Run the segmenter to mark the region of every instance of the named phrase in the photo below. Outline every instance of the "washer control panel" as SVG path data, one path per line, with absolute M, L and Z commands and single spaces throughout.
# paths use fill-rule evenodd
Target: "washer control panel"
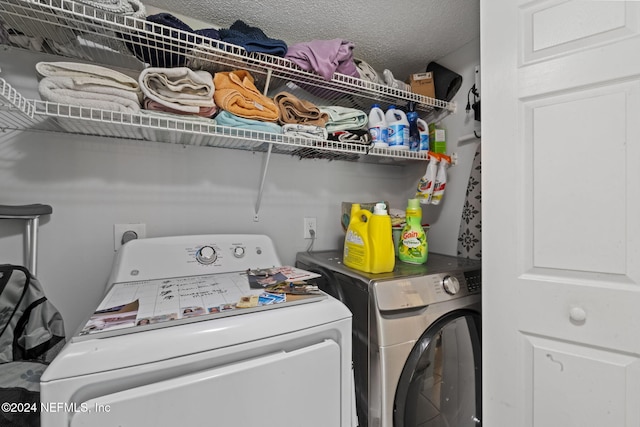
M 248 269 L 267 268 L 281 265 L 272 241 L 267 235 L 195 235 L 139 239 L 129 242 L 118 252 L 109 283 L 131 280 L 134 276 L 138 280 L 244 271 Z
M 423 307 L 436 303 L 443 302 L 479 293 L 481 286 L 481 270 L 472 271 L 457 271 L 386 281 L 373 282 L 378 309 L 385 311 L 389 311 Z

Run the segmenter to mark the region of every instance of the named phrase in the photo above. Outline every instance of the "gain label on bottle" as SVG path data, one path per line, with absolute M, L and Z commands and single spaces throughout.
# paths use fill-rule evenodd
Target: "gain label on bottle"
M 421 264 L 426 262 L 428 254 L 428 246 L 426 234 L 421 224 L 422 216 L 422 211 L 418 199 L 409 199 L 406 214 L 406 224 L 401 233 L 398 251 L 398 257 L 403 262 Z

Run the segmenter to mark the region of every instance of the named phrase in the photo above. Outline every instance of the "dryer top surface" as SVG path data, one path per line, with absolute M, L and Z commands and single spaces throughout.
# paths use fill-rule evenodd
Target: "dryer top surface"
M 481 269 L 481 261 L 435 253 L 429 253 L 427 263 L 419 265 L 404 263 L 396 260 L 395 267 L 392 272 L 375 274 L 358 271 L 348 267 L 343 264 L 343 255 L 341 250 L 329 250 L 328 251 L 304 252 L 297 253 L 297 260 L 305 264 L 315 265 L 356 278 L 365 282 L 371 283 L 375 282 L 392 281 L 409 278 L 443 274 L 455 272 L 461 272 L 472 271 Z

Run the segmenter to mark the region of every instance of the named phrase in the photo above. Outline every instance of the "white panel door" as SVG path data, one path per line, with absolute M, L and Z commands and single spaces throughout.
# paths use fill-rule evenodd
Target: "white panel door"
M 483 117 L 483 426 L 492 427 L 640 426 L 640 190 L 640 1 L 481 0 Z

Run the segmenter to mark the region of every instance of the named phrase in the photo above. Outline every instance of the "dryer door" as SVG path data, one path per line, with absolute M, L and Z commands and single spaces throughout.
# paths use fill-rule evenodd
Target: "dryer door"
M 430 326 L 420 338 L 412 350 L 404 367 L 397 388 L 394 407 L 394 427 L 437 427 L 454 426 L 463 427 L 480 426 L 481 416 L 481 318 L 479 313 L 465 309 L 448 313 Z

